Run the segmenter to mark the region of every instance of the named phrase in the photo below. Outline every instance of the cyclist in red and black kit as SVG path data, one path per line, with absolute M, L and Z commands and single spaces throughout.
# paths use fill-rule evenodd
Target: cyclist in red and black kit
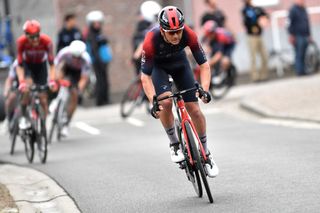
M 19 127 L 23 129 L 28 127 L 30 124 L 26 117 L 26 106 L 28 103 L 28 97 L 27 95 L 29 86 L 33 84 L 40 85 L 48 85 L 48 80 L 47 61 L 49 64 L 49 87 L 53 90 L 57 90 L 57 85 L 55 81 L 55 74 L 53 61 L 54 59 L 53 51 L 52 42 L 49 36 L 44 34 L 40 33 L 41 27 L 39 22 L 35 20 L 29 20 L 24 23 L 23 27 L 24 35 L 20 36 L 17 41 L 17 48 L 18 52 L 17 59 L 18 60 L 17 73 L 19 81 L 19 90 L 24 94 L 21 105 L 22 113 L 24 115 L 20 121 Z M 41 91 L 40 96 L 40 101 L 42 106 L 45 111 L 45 114 L 47 114 L 48 108 L 47 97 L 47 93 Z
M 205 22 L 203 26 L 204 35 L 204 39 L 208 44 L 211 50 L 210 55 L 209 63 L 210 67 L 221 66 L 222 70 L 226 71 L 230 68 L 231 64 L 232 53 L 233 53 L 235 46 L 235 39 L 232 33 L 225 28 L 221 27 L 218 27 L 218 24 L 214 21 L 210 20 L 206 22 Z M 218 71 L 220 69 L 217 67 L 216 67 Z
M 171 75 L 176 85 L 179 90 L 188 89 L 194 87 L 195 80 L 185 53 L 184 48 L 189 46 L 195 59 L 199 65 L 201 70 L 201 84 L 205 92 L 204 96 L 200 97 L 204 103 L 208 103 L 212 99 L 209 93 L 210 77 L 210 68 L 203 50 L 194 31 L 188 26 L 184 24 L 184 16 L 181 10 L 173 6 L 167 6 L 161 10 L 158 16 L 159 25 L 148 32 L 144 41 L 141 65 L 141 69 L 142 73 L 141 78 L 145 92 L 151 104 L 154 96 L 162 97 L 171 94 L 171 86 L 168 75 Z M 152 116 L 161 120 L 162 124 L 165 129 L 170 140 L 171 160 L 176 163 L 180 162 L 184 160 L 184 156 L 180 148 L 173 117 L 171 100 L 165 100 L 160 102 L 160 106 L 153 106 L 151 110 Z M 209 177 L 214 177 L 218 175 L 218 168 L 213 160 L 211 155 L 207 147 L 206 126 L 205 118 L 200 109 L 195 92 L 190 92 L 182 96 L 186 103 L 186 107 L 194 123 L 204 148 L 208 156 L 208 162 L 206 162 Z

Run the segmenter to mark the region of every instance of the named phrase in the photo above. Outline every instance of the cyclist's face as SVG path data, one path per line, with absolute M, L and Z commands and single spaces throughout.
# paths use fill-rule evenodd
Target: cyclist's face
M 182 37 L 183 31 L 183 29 L 180 29 L 180 30 L 168 32 L 164 31 L 165 36 L 169 43 L 171 43 L 171 44 L 175 45 L 179 44 Z
M 38 34 L 31 34 L 33 35 L 29 34 L 26 34 L 26 36 L 28 39 L 28 41 L 34 45 L 37 45 L 39 43 L 39 39 L 40 35 Z

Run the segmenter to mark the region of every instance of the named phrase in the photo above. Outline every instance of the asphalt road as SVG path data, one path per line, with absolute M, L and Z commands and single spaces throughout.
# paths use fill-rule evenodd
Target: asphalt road
M 241 112 L 231 107 L 232 103 L 218 104 L 218 108 L 213 105 L 205 107 L 205 113 L 207 117 L 209 146 L 220 169 L 220 174 L 217 178 L 209 180 L 215 203 L 209 204 L 206 195 L 201 199 L 196 197 L 192 186 L 187 180 L 183 171 L 170 161 L 168 139 L 161 127 L 160 122 L 142 113 L 135 114 L 134 120 L 122 121 L 118 116 L 118 110 L 115 106 L 108 109 L 101 108 L 95 111 L 89 110 L 79 110 L 73 123 L 70 137 L 62 142 L 53 144 L 50 148 L 47 165 L 41 165 L 36 157 L 36 163 L 30 165 L 26 163 L 22 143 L 17 147 L 17 153 L 13 157 L 9 155 L 9 145 L 7 136 L 0 134 L 0 160 L 12 162 L 32 167 L 40 170 L 51 176 L 63 186 L 76 201 L 83 212 L 228 212 L 319 212 L 320 186 L 320 145 L 319 141 L 320 133 L 319 128 L 306 128 L 302 125 L 295 128 L 289 125 L 279 125 L 279 122 L 268 122 L 264 119 L 247 116 L 241 116 Z M 91 129 L 85 126 L 87 124 L 97 129 Z

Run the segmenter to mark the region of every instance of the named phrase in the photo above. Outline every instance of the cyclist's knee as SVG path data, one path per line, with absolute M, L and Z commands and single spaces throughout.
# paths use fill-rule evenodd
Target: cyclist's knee
M 165 111 L 171 110 L 172 108 L 172 100 L 166 99 L 168 100 L 161 101 L 160 104 L 163 108 Z
M 225 56 L 224 58 L 223 56 L 221 63 L 222 61 L 222 65 L 224 69 L 227 69 L 230 65 L 230 58 Z
M 48 99 L 46 94 L 41 94 L 39 95 L 40 101 L 40 102 L 43 106 L 47 106 L 48 104 Z
M 188 105 L 187 108 L 188 112 L 192 117 L 194 116 L 199 117 L 203 117 L 203 114 L 198 104 L 190 104 L 192 105 Z

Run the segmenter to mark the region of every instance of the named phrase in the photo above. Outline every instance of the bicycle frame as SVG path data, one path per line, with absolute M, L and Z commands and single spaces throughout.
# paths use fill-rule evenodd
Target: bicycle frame
M 191 127 L 193 132 L 196 133 L 195 135 L 198 142 L 198 145 L 200 149 L 201 154 L 205 162 L 207 159 L 207 155 L 206 157 L 205 151 L 200 140 L 195 127 L 191 119 L 191 118 L 186 109 L 184 99 L 183 101 L 182 94 L 184 93 L 196 90 L 200 92 L 201 91 L 198 83 L 195 83 L 196 87 L 184 90 L 179 92 L 175 94 L 173 94 L 157 99 L 158 102 L 166 99 L 173 98 L 175 107 L 176 107 L 177 111 L 178 118 L 181 126 L 184 138 L 185 138 L 186 144 L 187 153 L 190 160 L 190 164 L 194 166 L 194 161 L 191 154 L 190 145 L 188 140 L 187 133 L 185 125 L 185 123 L 189 123 Z
M 185 126 L 185 122 L 186 124 L 187 122 L 191 125 L 193 132 L 197 132 L 195 127 L 192 121 L 190 116 L 187 111 L 185 105 L 185 103 L 181 95 L 180 94 L 177 98 L 176 105 L 178 116 L 181 126 L 184 138 L 185 138 L 186 143 L 186 147 L 188 155 L 190 160 L 190 164 L 193 166 L 194 165 L 194 161 L 192 157 L 189 143 Z M 201 153 L 205 161 L 207 160 L 206 154 L 198 135 L 199 134 L 195 134 L 195 135 L 197 139 L 200 150 Z

